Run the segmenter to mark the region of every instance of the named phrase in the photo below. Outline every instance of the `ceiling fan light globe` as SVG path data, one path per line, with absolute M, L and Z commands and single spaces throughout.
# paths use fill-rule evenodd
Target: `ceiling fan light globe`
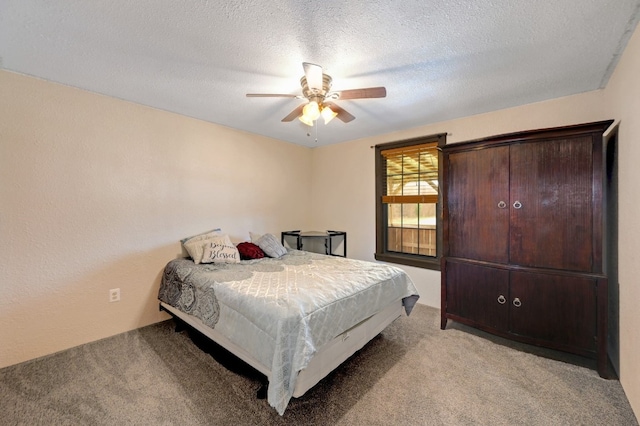
M 314 123 L 314 121 L 310 119 L 306 116 L 305 115 L 301 115 L 299 118 L 299 120 L 303 123 L 308 126 L 313 127 Z
M 333 111 L 330 107 L 326 106 L 322 109 L 321 114 L 323 118 L 326 126 L 331 120 L 337 116 L 337 113 Z
M 320 109 L 318 103 L 315 101 L 311 101 L 306 105 L 304 106 L 303 111 L 303 116 L 307 117 L 308 119 L 312 121 L 317 119 L 320 115 Z

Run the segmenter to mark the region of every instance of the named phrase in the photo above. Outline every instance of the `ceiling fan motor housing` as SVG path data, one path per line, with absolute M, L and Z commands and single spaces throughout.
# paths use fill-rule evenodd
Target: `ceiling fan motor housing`
M 332 83 L 332 79 L 329 75 L 322 73 L 322 88 L 309 88 L 306 76 L 301 77 L 300 83 L 301 83 L 303 95 L 312 102 L 314 100 L 319 103 L 325 98 L 326 94 L 330 91 Z

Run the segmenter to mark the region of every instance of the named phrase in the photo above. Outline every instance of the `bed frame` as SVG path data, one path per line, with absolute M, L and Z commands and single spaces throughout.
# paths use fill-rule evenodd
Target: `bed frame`
M 300 397 L 319 382 L 323 378 L 341 364 L 376 336 L 392 322 L 401 315 L 403 310 L 402 301 L 398 300 L 367 319 L 340 334 L 330 341 L 323 345 L 313 357 L 307 367 L 298 373 L 293 397 Z M 266 376 L 269 381 L 271 374 L 270 367 L 266 366 L 258 361 L 249 353 L 213 328 L 208 327 L 199 318 L 185 313 L 161 301 L 159 308 L 178 318 L 229 351 L 242 360 Z

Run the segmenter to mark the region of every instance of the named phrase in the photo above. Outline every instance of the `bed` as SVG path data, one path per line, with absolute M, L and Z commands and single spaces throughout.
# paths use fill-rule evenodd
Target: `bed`
M 267 401 L 282 415 L 292 397 L 299 397 L 364 345 L 404 312 L 409 315 L 419 296 L 411 280 L 401 269 L 394 266 L 289 249 L 281 257 L 246 260 L 236 263 L 197 264 L 189 258 L 173 259 L 165 267 L 158 296 L 161 308 L 193 327 L 265 375 L 268 380 Z

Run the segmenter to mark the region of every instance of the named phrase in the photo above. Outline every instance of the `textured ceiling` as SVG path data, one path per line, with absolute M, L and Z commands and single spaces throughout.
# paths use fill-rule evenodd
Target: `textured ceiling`
M 415 127 L 435 122 L 603 88 L 639 19 L 640 0 L 394 0 L 357 1 L 263 0 L 243 1 L 169 0 L 0 0 L 0 67 L 10 70 L 235 128 L 307 146 L 320 146 Z M 279 121 L 303 101 L 294 98 L 245 98 L 246 92 L 299 94 L 304 61 L 319 64 L 333 77 L 333 90 L 386 86 L 387 98 L 336 101 L 357 119 L 347 124 L 337 120 L 311 128 L 297 120 L 285 124 Z

